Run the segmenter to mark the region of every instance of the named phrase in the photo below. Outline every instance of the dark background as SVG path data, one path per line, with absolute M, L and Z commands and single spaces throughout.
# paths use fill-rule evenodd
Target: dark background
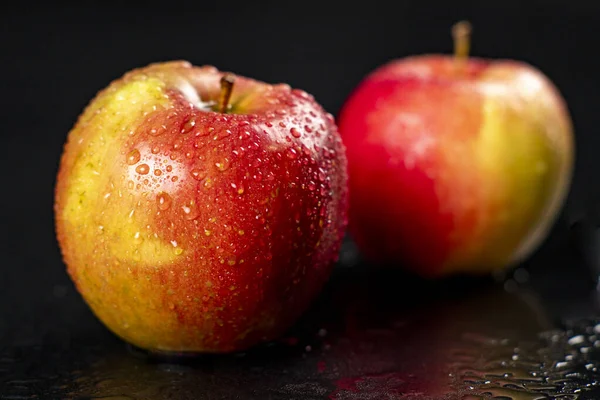
M 207 64 L 269 82 L 285 82 L 310 92 L 329 111 L 335 115 L 351 89 L 372 69 L 393 58 L 419 53 L 452 51 L 450 26 L 459 19 L 469 19 L 474 25 L 472 53 L 479 56 L 525 60 L 543 70 L 563 92 L 573 116 L 576 132 L 576 168 L 572 189 L 563 213 L 552 234 L 526 266 L 539 275 L 538 285 L 562 300 L 566 314 L 572 317 L 585 312 L 567 300 L 590 289 L 595 246 L 594 237 L 595 209 L 599 203 L 600 191 L 596 172 L 600 166 L 600 136 L 597 131 L 600 117 L 600 2 L 578 0 L 424 1 L 397 0 L 386 3 L 377 1 L 328 3 L 324 2 L 195 2 L 185 5 L 167 1 L 160 5 L 101 2 L 74 5 L 22 3 L 0 6 L 0 229 L 0 346 L 39 343 L 57 335 L 90 340 L 106 334 L 74 290 L 66 274 L 54 236 L 53 213 L 53 188 L 62 146 L 75 119 L 95 93 L 128 70 L 158 61 L 184 58 L 195 64 Z M 553 278 L 552 271 L 569 271 L 559 279 Z

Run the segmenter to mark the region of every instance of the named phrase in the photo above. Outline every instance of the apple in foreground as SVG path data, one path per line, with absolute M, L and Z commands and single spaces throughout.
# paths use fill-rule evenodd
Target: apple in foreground
M 141 348 L 157 352 L 191 353 L 239 351 L 280 336 L 305 310 L 327 280 L 339 250 L 347 222 L 347 164 L 344 149 L 333 118 L 309 94 L 284 84 L 272 85 L 232 74 L 225 74 L 210 66 L 196 67 L 182 61 L 158 63 L 128 72 L 97 94 L 79 118 L 68 137 L 61 160 L 55 190 L 55 219 L 58 242 L 71 279 L 98 318 L 118 336 Z
M 455 56 L 428 54 L 397 59 L 379 67 L 363 79 L 347 99 L 338 116 L 338 126 L 347 149 L 350 193 L 349 232 L 365 257 L 381 264 L 400 264 L 425 277 L 438 277 L 450 274 L 486 274 L 511 267 L 527 258 L 545 239 L 559 212 L 569 190 L 574 160 L 574 141 L 572 123 L 565 101 L 553 83 L 538 69 L 520 61 L 467 58 L 469 23 L 460 23 L 454 26 Z

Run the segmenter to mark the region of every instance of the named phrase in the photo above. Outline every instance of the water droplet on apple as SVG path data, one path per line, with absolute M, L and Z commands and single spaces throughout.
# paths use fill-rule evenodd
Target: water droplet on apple
M 324 170 L 320 168 L 319 167 L 318 177 L 321 182 L 325 181 L 326 180 L 326 176 Z
M 211 233 L 211 230 L 205 229 L 204 232 L 205 236 L 207 236 L 207 237 L 211 235 L 212 231 Z
M 265 125 L 270 128 L 271 127 L 274 125 L 270 122 L 265 122 Z
M 162 192 L 158 194 L 156 198 L 159 210 L 164 211 L 170 208 L 172 203 L 172 199 L 171 198 L 167 193 L 163 192 Z
M 200 170 L 202 169 L 195 168 L 190 171 L 191 176 L 196 180 L 200 181 L 201 180 L 205 178 L 206 176 L 207 175 L 205 170 Z
M 187 120 L 183 125 L 180 132 L 183 134 L 189 133 L 189 132 L 193 130 L 196 124 L 196 120 L 193 118 L 191 118 Z
M 155 169 L 154 171 L 154 175 L 157 176 L 163 175 L 162 174 L 162 170 L 158 169 Z
M 239 235 L 242 236 L 245 234 L 245 231 L 241 229 L 239 229 L 238 232 Z
M 143 241 L 143 237 L 141 236 L 139 231 L 137 231 L 134 235 L 134 243 L 138 245 L 140 245 Z
M 163 134 L 166 130 L 166 126 L 164 125 L 160 125 L 159 127 L 150 129 L 149 134 L 153 136 L 158 136 Z
M 167 164 L 166 169 L 167 172 L 171 172 L 173 168 L 172 165 L 168 165 Z
M 171 179 L 172 182 L 177 182 L 179 178 L 177 177 L 179 176 L 173 176 Z
M 315 182 L 311 181 L 310 180 L 307 186 L 310 191 L 314 191 L 316 187 L 316 186 Z
M 141 164 L 137 166 L 135 170 L 138 174 L 143 175 L 149 174 L 148 173 L 150 169 L 148 165 L 149 164 Z
M 229 159 L 225 158 L 219 162 L 216 162 L 215 165 L 219 171 L 223 172 L 229 168 L 230 163 Z
M 141 158 L 141 155 L 138 149 L 134 149 L 128 153 L 126 159 L 127 164 L 129 165 L 133 165 L 139 162 Z
M 287 125 L 283 122 L 279 122 L 279 126 L 283 128 L 287 127 L 285 126 Z
M 307 133 L 312 133 L 313 129 L 312 131 L 312 128 L 307 125 L 306 126 L 305 124 L 304 129 Z
M 127 184 L 127 186 L 129 190 L 133 190 L 134 188 L 134 182 L 131 180 L 129 180 Z
M 293 126 L 290 130 L 291 135 L 295 138 L 299 138 L 301 137 L 301 133 L 294 127 Z
M 182 209 L 184 213 L 184 218 L 187 220 L 192 220 L 198 218 L 199 214 L 195 201 L 194 202 L 193 200 L 186 204 L 186 205 L 182 206 Z
M 158 147 L 157 145 L 152 147 L 151 152 L 153 154 L 158 154 L 160 150 L 159 145 Z
M 297 151 L 295 149 L 291 148 L 289 148 L 286 153 L 288 158 L 292 159 L 296 159 L 297 157 Z

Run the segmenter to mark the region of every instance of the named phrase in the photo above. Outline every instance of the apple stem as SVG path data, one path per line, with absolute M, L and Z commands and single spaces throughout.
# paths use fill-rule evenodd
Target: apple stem
M 461 64 L 469 58 L 470 47 L 472 27 L 468 21 L 461 21 L 456 23 L 452 27 L 452 35 L 454 43 L 454 57 L 457 62 L 457 64 Z
M 223 113 L 227 113 L 230 106 L 229 102 L 231 97 L 232 92 L 235 79 L 234 75 L 229 73 L 222 76 L 220 80 L 220 96 L 218 104 L 218 112 Z

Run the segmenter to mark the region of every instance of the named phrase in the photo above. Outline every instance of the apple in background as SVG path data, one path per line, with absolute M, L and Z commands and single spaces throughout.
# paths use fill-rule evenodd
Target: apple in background
M 349 231 L 365 257 L 383 264 L 399 263 L 425 277 L 437 277 L 449 274 L 485 274 L 513 266 L 529 256 L 546 237 L 561 208 L 570 186 L 574 159 L 574 139 L 571 119 L 564 100 L 552 82 L 536 68 L 519 61 L 468 58 L 470 25 L 463 22 L 454 25 L 455 55 L 419 55 L 391 61 L 369 74 L 348 97 L 338 116 L 338 126 L 347 149 L 350 191 Z
M 55 188 L 55 219 L 58 242 L 69 273 L 81 295 L 102 322 L 124 340 L 149 351 L 184 353 L 237 351 L 276 338 L 302 314 L 328 278 L 338 253 L 347 222 L 347 179 L 345 151 L 333 118 L 308 94 L 284 84 L 272 85 L 232 74 L 225 74 L 212 67 L 195 67 L 186 62 L 164 62 L 131 71 L 99 93 L 86 108 L 67 137 Z

